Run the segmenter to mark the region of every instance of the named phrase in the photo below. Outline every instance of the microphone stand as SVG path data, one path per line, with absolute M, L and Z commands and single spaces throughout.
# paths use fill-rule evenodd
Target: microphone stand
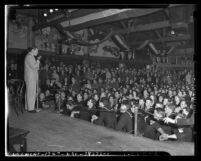
M 38 78 L 36 84 L 36 88 L 37 100 L 37 105 L 36 112 L 40 112 L 41 111 L 38 107 L 38 93 L 39 95 L 38 91 L 39 87 L 38 86 L 39 76 L 39 72 L 38 74 Z

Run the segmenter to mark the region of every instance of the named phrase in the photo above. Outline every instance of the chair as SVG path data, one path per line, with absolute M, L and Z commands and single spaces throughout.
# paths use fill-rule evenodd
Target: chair
M 14 98 L 14 109 L 17 116 L 19 116 L 19 112 L 21 112 L 23 115 L 24 110 L 23 101 L 24 93 L 23 95 L 24 91 L 23 93 L 24 89 L 23 91 L 24 87 L 24 81 L 20 79 L 12 79 L 8 80 L 8 87 L 13 89 L 12 92 L 12 94 Z
M 9 142 L 8 150 L 10 153 L 21 152 L 27 152 L 27 139 L 26 137 L 28 133 L 29 135 L 30 131 L 24 129 L 20 129 L 12 127 L 9 127 L 8 131 L 9 137 L 8 144 Z M 16 146 L 16 144 L 20 145 L 20 150 L 17 151 L 14 147 L 15 144 Z

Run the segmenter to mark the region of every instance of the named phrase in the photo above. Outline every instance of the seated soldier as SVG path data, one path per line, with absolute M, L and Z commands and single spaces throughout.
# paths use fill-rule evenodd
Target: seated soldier
M 67 101 L 66 106 L 61 113 L 65 115 L 70 116 L 72 111 L 73 111 L 73 110 L 75 106 L 74 102 L 71 100 L 69 101 Z
M 162 107 L 162 103 L 160 107 L 159 104 L 157 104 L 154 112 L 154 117 L 155 121 L 149 126 L 148 125 L 145 131 L 143 136 L 149 138 L 150 138 L 154 140 L 159 140 L 160 135 L 172 134 L 173 132 L 173 127 L 167 124 L 164 124 L 164 122 L 162 120 L 166 114 L 166 117 L 174 117 L 172 116 L 171 116 L 174 110 L 175 106 L 170 104 L 165 107 L 165 114 Z
M 72 95 L 68 95 L 66 101 L 66 107 L 65 107 L 63 112 L 61 113 L 68 115 L 69 117 L 72 111 L 73 111 L 76 106 L 75 101 L 73 99 Z
M 124 102 L 123 100 L 121 104 L 120 111 L 121 113 L 120 118 L 117 124 L 116 129 L 116 130 L 120 130 L 128 133 L 132 133 L 133 129 L 133 118 L 131 110 L 131 105 L 129 101 L 128 100 L 124 100 Z
M 96 115 L 95 100 L 92 98 L 88 100 L 87 103 L 87 107 L 85 107 L 83 106 L 78 109 L 78 108 L 73 110 L 72 114 L 71 112 L 71 117 L 74 117 L 75 114 L 78 114 L 79 116 L 77 118 L 88 121 L 92 121 L 91 120 L 92 115 Z
M 182 113 L 183 116 L 176 116 L 176 118 L 175 119 L 167 118 L 169 117 L 164 118 L 164 122 L 166 123 L 170 123 L 174 124 L 178 126 L 178 129 L 174 130 L 174 134 L 168 135 L 162 135 L 161 138 L 162 141 L 170 139 L 175 139 L 179 141 L 186 141 L 188 142 L 193 141 L 193 137 L 194 119 L 194 111 L 193 113 L 189 112 L 192 110 L 188 107 L 184 107 L 186 108 L 183 108 Z
M 96 124 L 106 126 L 104 127 L 113 128 L 114 130 L 116 123 L 116 115 L 114 111 L 110 105 L 109 100 L 105 97 L 101 98 L 101 99 L 99 103 L 100 108 L 99 117 L 93 117 L 91 121 Z
M 153 118 L 154 108 L 152 106 L 152 100 L 149 98 L 147 98 L 145 102 L 145 110 L 139 109 L 139 110 L 142 114 L 144 118 L 144 120 L 146 124 L 146 125 L 150 125 L 150 122 Z

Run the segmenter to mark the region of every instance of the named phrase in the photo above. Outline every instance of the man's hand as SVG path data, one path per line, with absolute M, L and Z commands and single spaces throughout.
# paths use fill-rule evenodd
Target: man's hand
M 92 115 L 91 121 L 93 124 L 94 119 L 95 120 L 99 118 L 95 115 Z
M 79 114 L 79 111 L 74 111 L 72 112 L 70 117 L 74 117 L 75 114 Z
M 175 120 L 174 120 L 170 118 L 167 117 L 162 120 L 166 123 L 170 123 L 175 124 Z
M 167 134 L 163 134 L 159 136 L 159 140 L 162 141 L 163 141 L 167 140 L 169 135 Z
M 37 59 L 38 60 L 40 60 L 42 56 L 38 56 Z
M 155 122 L 156 121 L 150 120 L 150 125 L 154 124 Z

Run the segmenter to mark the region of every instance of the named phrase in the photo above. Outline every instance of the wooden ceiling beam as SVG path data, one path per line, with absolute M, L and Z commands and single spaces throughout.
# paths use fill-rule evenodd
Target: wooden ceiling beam
M 163 28 L 171 27 L 171 25 L 169 21 L 167 20 L 168 21 L 164 21 L 156 22 L 144 25 L 138 25 L 134 27 L 133 26 L 130 30 L 130 32 L 141 32 L 146 31 L 155 30 Z M 114 33 L 122 34 L 126 34 L 128 31 L 128 29 L 120 29 L 113 32 L 116 32 Z M 190 21 L 192 24 L 193 20 L 193 17 L 191 17 Z
M 123 12 L 124 13 L 120 13 L 106 17 L 101 18 L 85 22 L 81 24 L 73 25 L 65 27 L 63 28 L 69 31 L 76 31 L 93 26 L 96 26 L 101 24 L 105 24 L 117 21 L 119 21 L 127 19 L 141 16 L 145 16 L 145 15 L 160 11 L 163 9 L 159 8 L 156 8 L 158 9 L 145 9 L 147 10 L 141 9 L 135 9 Z M 123 15 L 123 16 L 120 15 L 124 14 Z
M 61 37 L 65 38 L 68 37 L 68 36 L 65 31 L 64 31 L 62 26 L 59 24 L 55 24 L 54 26 L 58 31 L 61 35 Z
M 57 13 L 55 13 L 55 14 L 48 17 L 47 20 L 44 21 L 40 23 L 33 26 L 32 29 L 34 31 L 49 26 L 60 23 L 64 21 L 70 20 L 78 17 L 85 16 L 92 13 L 99 12 L 107 9 L 78 9 L 80 10 L 76 10 L 72 12 L 71 13 L 70 18 L 67 18 L 64 13 L 65 12 L 60 11 Z M 54 20 L 50 21 L 51 19 L 56 19 Z M 49 19 L 49 23 L 48 21 Z
M 124 29 L 128 29 L 126 25 L 123 21 L 119 21 L 121 24 L 123 28 Z
M 170 37 L 159 39 L 154 39 L 150 40 L 151 42 L 156 43 L 161 43 L 162 41 L 165 42 L 182 41 L 185 41 L 190 39 L 192 37 L 189 35 L 183 35 L 185 36 L 175 37 Z M 145 41 L 139 41 L 137 42 L 132 42 L 131 44 L 132 46 L 136 46 L 140 45 Z

